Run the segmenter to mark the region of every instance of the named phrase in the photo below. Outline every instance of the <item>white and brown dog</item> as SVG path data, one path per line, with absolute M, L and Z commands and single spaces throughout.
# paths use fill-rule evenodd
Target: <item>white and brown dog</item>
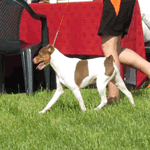
M 86 109 L 82 96 L 80 92 L 80 88 L 83 88 L 90 84 L 94 82 L 96 82 L 97 88 L 99 93 L 101 97 L 101 103 L 93 110 L 98 110 L 105 106 L 107 104 L 106 91 L 106 87 L 109 82 L 109 81 L 113 80 L 113 81 L 118 88 L 129 98 L 129 100 L 133 106 L 135 106 L 133 97 L 126 87 L 120 75 L 120 73 L 114 62 L 113 56 L 111 55 L 108 57 L 102 57 L 91 59 L 83 60 L 76 58 L 70 58 L 65 56 L 61 53 L 54 47 L 50 45 L 45 46 L 47 47 L 42 48 L 39 52 L 38 56 L 36 56 L 32 61 L 36 64 L 40 63 L 37 67 L 37 69 L 42 70 L 46 65 L 50 64 L 55 71 L 56 73 L 57 88 L 55 93 L 54 95 L 47 105 L 40 113 L 44 113 L 48 110 L 50 110 L 52 106 L 64 92 L 64 88 L 67 87 L 72 90 L 73 93 L 79 102 L 82 111 L 86 111 Z

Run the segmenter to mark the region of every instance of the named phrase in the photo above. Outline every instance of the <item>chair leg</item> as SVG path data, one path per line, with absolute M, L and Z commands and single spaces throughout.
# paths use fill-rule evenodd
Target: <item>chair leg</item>
M 1 61 L 0 66 L 0 93 L 1 95 L 3 91 L 4 93 L 4 89 L 5 77 L 5 55 L 0 55 L 0 63 Z
M 26 92 L 30 94 L 31 96 L 33 93 L 33 73 L 32 64 L 31 53 L 31 49 L 29 48 L 24 51 L 24 56 L 22 51 L 23 58 L 22 61 L 23 59 L 24 76 L 25 82 Z
M 26 53 L 27 67 L 27 72 L 28 86 L 28 91 L 31 96 L 33 93 L 33 72 L 32 61 L 31 52 L 31 48 L 27 48 L 29 49 L 26 49 Z
M 51 89 L 51 87 L 50 82 L 51 84 L 50 79 L 50 65 L 48 65 L 45 69 L 44 67 L 44 72 L 46 85 L 46 88 Z
M 25 55 L 25 51 L 23 49 L 21 53 L 22 59 L 22 64 L 24 77 L 25 90 L 27 94 L 28 92 L 27 89 L 28 91 L 27 84 L 27 77 L 26 64 Z

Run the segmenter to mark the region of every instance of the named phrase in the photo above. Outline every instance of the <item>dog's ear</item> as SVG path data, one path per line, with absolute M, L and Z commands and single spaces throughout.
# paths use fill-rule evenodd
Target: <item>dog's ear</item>
M 48 48 L 52 45 L 49 44 L 45 47 L 49 47 Z
M 51 45 L 49 43 L 46 47 L 48 50 L 48 52 L 51 47 Z
M 49 43 L 47 46 L 46 46 L 49 52 L 50 52 L 51 46 Z
M 53 53 L 54 49 L 54 46 L 50 45 L 47 45 L 48 51 L 48 52 Z
M 49 52 L 51 53 L 51 48 L 49 46 L 48 51 Z

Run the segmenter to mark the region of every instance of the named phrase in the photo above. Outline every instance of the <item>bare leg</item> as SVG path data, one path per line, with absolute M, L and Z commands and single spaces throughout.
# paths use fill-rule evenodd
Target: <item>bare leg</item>
M 121 63 L 134 67 L 134 68 L 139 70 L 146 74 L 150 79 L 150 63 L 146 60 L 140 56 L 132 50 L 127 48 L 122 48 L 122 50 L 119 54 L 119 59 Z
M 150 63 L 144 59 L 132 50 L 128 48 L 121 48 L 121 36 L 116 37 L 110 36 L 102 36 L 102 47 L 104 54 L 106 57 L 112 54 L 115 60 L 115 63 L 119 69 L 120 71 L 120 62 L 127 65 L 134 67 L 134 68 L 139 70 L 146 74 L 150 79 Z M 109 90 L 108 101 L 113 101 L 113 99 L 116 100 L 119 98 L 119 91 L 116 87 L 111 81 L 109 85 Z
M 102 36 L 102 47 L 105 57 L 108 57 L 109 55 L 113 55 L 114 59 L 115 59 L 115 63 L 116 65 L 119 69 L 120 71 L 120 63 L 118 53 L 122 52 L 121 51 L 121 36 Z M 113 100 L 117 100 L 119 97 L 119 91 L 117 87 L 111 82 L 110 81 L 108 88 L 109 92 L 108 93 L 108 101 L 112 102 Z

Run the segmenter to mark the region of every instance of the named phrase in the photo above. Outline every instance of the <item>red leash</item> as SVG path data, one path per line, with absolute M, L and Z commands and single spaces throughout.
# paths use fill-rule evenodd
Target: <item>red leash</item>
M 69 2 L 68 0 L 66 7 L 66 10 L 61 19 L 60 24 L 58 28 L 54 39 L 53 45 L 53 47 L 55 43 L 59 32 L 61 26 L 65 15 L 66 14 Z

